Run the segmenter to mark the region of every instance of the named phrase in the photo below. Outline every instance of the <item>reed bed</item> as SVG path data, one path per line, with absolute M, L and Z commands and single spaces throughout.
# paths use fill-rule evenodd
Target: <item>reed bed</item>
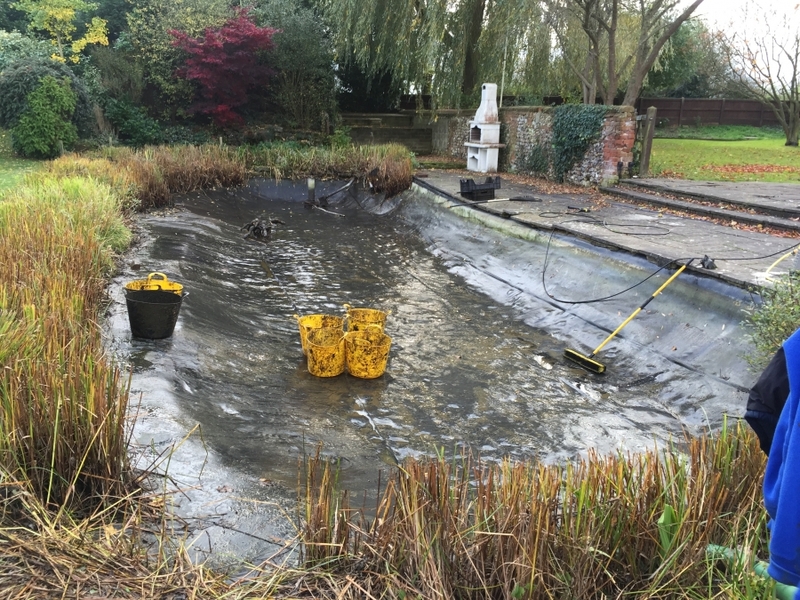
M 121 494 L 127 468 L 124 426 L 127 415 L 127 394 L 119 370 L 106 363 L 96 320 L 104 296 L 105 278 L 113 266 L 114 251 L 126 248 L 131 237 L 120 216 L 120 201 L 107 186 L 81 178 L 38 178 L 5 194 L 0 204 L 0 362 L 0 468 L 13 481 L 25 483 L 18 491 L 38 497 L 46 508 L 90 507 L 105 496 Z
M 303 147 L 292 144 L 270 144 L 240 149 L 239 154 L 249 169 L 276 179 L 296 179 L 310 177 L 325 179 L 343 179 L 356 178 L 373 191 L 391 196 L 395 195 L 410 187 L 413 174 L 411 155 L 404 146 L 396 144 L 373 146 L 355 146 L 331 148 L 323 147 Z
M 105 182 L 124 198 L 124 208 L 150 209 L 170 205 L 171 194 L 184 194 L 193 190 L 243 185 L 252 174 L 283 179 L 314 177 L 321 179 L 357 179 L 374 192 L 392 196 L 410 187 L 413 173 L 410 153 L 401 145 L 361 146 L 335 149 L 281 144 L 233 149 L 223 145 L 210 144 L 202 146 L 164 146 L 135 149 L 123 147 L 109 147 L 92 156 L 67 155 L 48 163 L 46 174 L 57 177 L 84 176 Z
M 335 494 L 335 476 L 330 465 L 314 460 L 309 464 L 305 557 L 306 565 L 324 569 L 328 577 L 309 574 L 320 588 L 318 597 L 375 598 L 619 598 L 625 596 L 656 598 L 747 597 L 739 590 L 744 577 L 750 587 L 759 586 L 744 572 L 722 575 L 706 557 L 707 545 L 745 546 L 755 553 L 763 550 L 764 523 L 760 484 L 765 461 L 752 435 L 741 425 L 718 435 L 689 440 L 685 447 L 632 455 L 600 456 L 596 454 L 560 466 L 537 463 L 484 465 L 469 462 L 407 461 L 389 480 L 370 519 L 363 510 L 351 510 L 346 494 Z

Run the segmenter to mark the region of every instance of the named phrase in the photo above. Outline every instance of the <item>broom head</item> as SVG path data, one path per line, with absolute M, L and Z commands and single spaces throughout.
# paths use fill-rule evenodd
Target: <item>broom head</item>
M 570 349 L 565 349 L 564 354 L 566 358 L 593 373 L 600 374 L 605 373 L 605 365 L 589 357 Z

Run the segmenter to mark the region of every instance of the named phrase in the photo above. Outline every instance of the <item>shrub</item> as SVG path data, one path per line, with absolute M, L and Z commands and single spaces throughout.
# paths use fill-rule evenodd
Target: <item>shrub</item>
M 15 151 L 23 156 L 38 158 L 51 158 L 57 156 L 65 149 L 69 149 L 78 139 L 76 126 L 71 123 L 71 118 L 74 113 L 76 101 L 67 79 L 59 81 L 50 75 L 41 80 L 40 86 L 28 95 L 26 108 L 18 122 L 11 130 L 12 142 Z
M 351 127 L 342 126 L 335 129 L 333 134 L 329 138 L 329 143 L 331 147 L 335 149 L 342 148 L 346 148 L 352 145 L 352 140 L 350 136 Z
M 27 58 L 47 59 L 52 52 L 52 46 L 45 41 L 41 40 L 35 40 L 16 31 L 11 32 L 0 30 L 0 74 L 6 68 L 15 62 Z
M 160 126 L 156 120 L 148 116 L 143 107 L 135 106 L 129 101 L 110 98 L 105 103 L 105 113 L 117 133 L 119 139 L 133 146 L 139 147 L 150 144 L 158 144 L 163 140 Z
M 295 0 L 265 0 L 253 13 L 258 22 L 278 29 L 274 38 L 276 46 L 270 57 L 277 73 L 275 80 L 275 97 L 281 113 L 293 126 L 303 129 L 323 130 L 327 135 L 327 123 L 331 123 L 336 107 L 336 97 L 333 67 L 334 61 L 329 30 L 312 8 L 305 7 Z
M 794 271 L 777 279 L 771 288 L 760 291 L 760 302 L 751 310 L 745 325 L 750 328 L 749 336 L 754 345 L 754 351 L 746 357 L 748 361 L 754 369 L 763 369 L 774 354 L 788 337 L 800 326 L 800 272 Z
M 143 68 L 135 59 L 130 51 L 102 47 L 98 47 L 91 52 L 92 63 L 99 72 L 100 83 L 106 94 L 111 98 L 128 100 L 135 104 L 140 102 L 144 88 L 144 77 Z
M 171 145 L 203 145 L 209 143 L 211 138 L 207 132 L 203 130 L 194 130 L 190 127 L 179 125 L 172 125 L 162 129 L 162 139 L 164 144 Z
M 60 81 L 67 78 L 76 100 L 75 110 L 71 120 L 81 138 L 90 137 L 96 132 L 96 125 L 91 98 L 85 85 L 65 64 L 49 59 L 29 58 L 15 62 L 0 74 L 0 128 L 11 129 L 16 125 L 26 107 L 28 95 L 38 88 L 43 77 L 50 76 Z
M 257 86 L 263 88 L 271 70 L 259 61 L 259 54 L 273 47 L 272 37 L 276 30 L 267 27 L 261 28 L 253 23 L 246 11 L 242 10 L 238 15 L 217 28 L 207 28 L 201 38 L 193 38 L 185 32 L 170 29 L 170 34 L 175 38 L 174 45 L 189 54 L 184 67 L 178 72 L 181 77 L 197 83 L 200 89 L 201 100 L 194 104 L 193 111 L 211 116 L 215 124 L 224 128 L 241 123 L 243 118 L 236 110 L 247 104 L 249 93 Z

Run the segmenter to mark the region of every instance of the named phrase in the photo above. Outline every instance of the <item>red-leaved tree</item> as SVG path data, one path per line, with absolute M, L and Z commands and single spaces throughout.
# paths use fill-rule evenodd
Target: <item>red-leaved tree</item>
M 217 28 L 207 28 L 201 37 L 193 38 L 177 29 L 168 31 L 175 38 L 172 44 L 190 54 L 183 67 L 177 71 L 178 75 L 188 80 L 196 81 L 200 88 L 201 99 L 192 106 L 193 111 L 210 115 L 216 125 L 225 128 L 241 123 L 243 118 L 235 111 L 249 101 L 248 95 L 257 85 L 263 88 L 272 71 L 260 62 L 259 54 L 273 48 L 273 36 L 278 30 L 267 27 L 258 27 L 251 19 L 246 10 L 241 10 L 236 16 Z

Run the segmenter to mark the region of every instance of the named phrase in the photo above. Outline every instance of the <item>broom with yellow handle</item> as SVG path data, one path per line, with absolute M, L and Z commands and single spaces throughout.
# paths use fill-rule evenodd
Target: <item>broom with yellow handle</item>
M 605 372 L 607 366 L 594 359 L 595 355 L 629 323 L 642 310 L 673 281 L 691 264 L 694 259 L 690 259 L 687 263 L 683 265 L 670 277 L 640 306 L 608 336 L 592 353 L 587 356 L 571 349 L 566 349 L 564 353 L 566 358 L 574 362 L 584 368 L 594 373 L 601 374 Z

